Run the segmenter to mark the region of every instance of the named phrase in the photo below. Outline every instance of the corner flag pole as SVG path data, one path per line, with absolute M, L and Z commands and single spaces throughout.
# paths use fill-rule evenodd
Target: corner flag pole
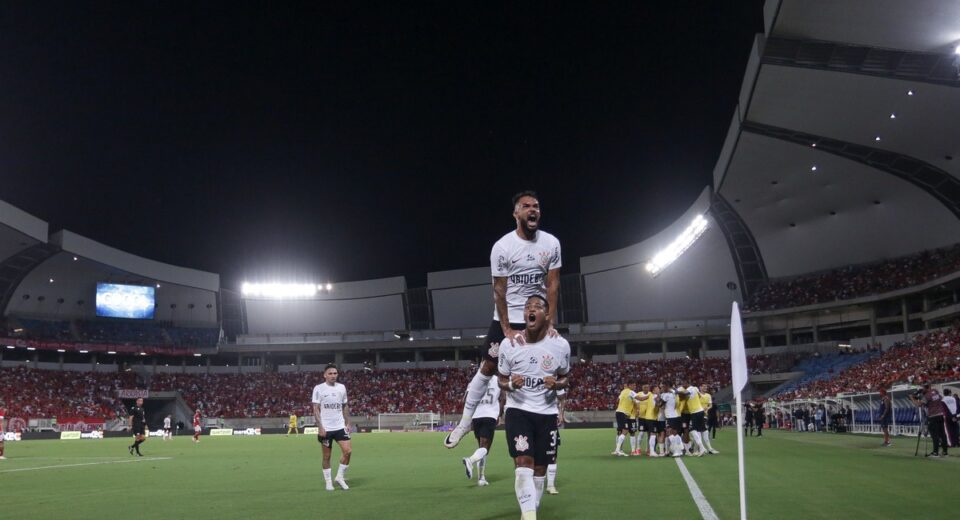
M 743 410 L 741 400 L 741 393 L 747 382 L 748 376 L 741 320 L 737 302 L 733 301 L 730 328 L 731 362 L 733 385 L 733 390 L 736 402 L 738 461 L 740 512 L 741 520 L 747 520 L 745 484 L 744 450 L 743 443 Z

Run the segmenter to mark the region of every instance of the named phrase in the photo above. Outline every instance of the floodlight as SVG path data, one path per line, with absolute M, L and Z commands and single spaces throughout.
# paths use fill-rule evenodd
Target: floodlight
M 281 299 L 306 298 L 315 296 L 317 292 L 317 286 L 313 284 L 275 283 L 265 283 L 261 284 L 244 282 L 241 287 L 242 295 L 250 297 L 257 297 Z
M 646 265 L 646 270 L 654 277 L 658 275 L 678 258 L 701 236 L 708 226 L 708 221 L 701 215 L 697 215 L 686 229 L 668 246 L 653 257 Z
M 327 291 L 331 291 L 333 287 L 332 285 L 333 284 L 328 282 L 325 287 Z

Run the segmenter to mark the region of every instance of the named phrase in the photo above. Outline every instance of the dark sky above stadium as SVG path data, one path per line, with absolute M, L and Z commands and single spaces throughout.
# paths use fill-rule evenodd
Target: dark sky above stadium
M 487 265 L 491 243 L 513 227 L 509 197 L 518 190 L 533 189 L 541 194 L 545 229 L 562 239 L 565 272 L 577 272 L 580 256 L 621 248 L 648 237 L 679 216 L 708 183 L 733 113 L 753 36 L 763 30 L 761 1 L 613 3 L 397 3 L 366 7 L 356 2 L 320 3 L 55 2 L 6 2 L 0 11 L 0 198 L 51 223 L 51 230 L 68 229 L 106 244 L 151 259 L 220 273 L 225 287 L 237 287 L 242 280 L 346 281 L 406 274 L 412 286 L 424 285 L 426 272 Z

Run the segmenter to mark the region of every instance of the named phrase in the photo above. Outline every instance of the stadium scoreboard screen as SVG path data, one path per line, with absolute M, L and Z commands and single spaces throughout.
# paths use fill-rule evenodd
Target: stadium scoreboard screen
M 142 286 L 107 283 L 98 283 L 96 294 L 96 316 L 100 317 L 138 319 L 153 319 L 155 312 L 155 288 L 151 286 Z

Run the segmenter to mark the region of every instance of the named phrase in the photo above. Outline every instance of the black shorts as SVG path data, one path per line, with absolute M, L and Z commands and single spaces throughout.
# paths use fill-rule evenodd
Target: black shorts
M 682 417 L 677 417 L 673 418 L 666 418 L 667 428 L 672 429 L 679 434 L 682 430 L 683 426 Z
M 657 420 L 656 423 L 656 433 L 664 433 L 666 430 L 666 420 Z
M 505 338 L 500 322 L 496 320 L 492 320 L 491 324 L 485 339 L 485 345 L 482 349 L 483 353 L 483 358 L 496 364 L 499 350 L 499 345 Z M 519 330 L 521 331 L 525 329 L 525 324 L 521 323 L 510 323 L 511 330 Z
M 630 434 L 634 434 L 636 427 L 635 420 L 628 417 L 628 415 L 621 412 L 616 412 L 616 416 L 617 428 L 618 432 L 625 430 L 628 430 Z
M 134 424 L 132 427 L 132 431 L 134 435 L 145 435 L 146 429 L 145 425 L 143 424 Z
M 339 442 L 350 440 L 350 434 L 343 429 L 338 429 L 340 430 L 327 431 L 325 436 L 318 435 L 318 441 L 324 446 L 328 448 L 332 447 L 334 441 Z
M 497 419 L 489 418 L 478 418 L 472 420 L 472 427 L 475 437 L 478 441 L 481 439 L 487 439 L 491 448 L 497 423 Z
M 658 421 L 654 419 L 643 419 L 644 429 L 648 434 L 659 433 L 661 430 L 658 429 Z
M 171 428 L 169 427 L 164 427 L 163 429 L 165 433 L 169 433 L 171 432 Z
M 685 432 L 689 432 L 691 428 L 691 414 L 687 413 L 683 413 L 681 416 L 683 431 Z
M 512 458 L 523 456 L 530 456 L 534 458 L 534 464 L 538 466 L 545 466 L 556 460 L 558 438 L 557 415 L 553 414 L 547 415 L 534 413 L 510 407 L 505 413 L 506 433 L 509 453 Z
M 691 421 L 690 425 L 691 431 L 695 431 L 702 432 L 706 431 L 705 412 L 697 412 L 692 414 L 691 415 Z

